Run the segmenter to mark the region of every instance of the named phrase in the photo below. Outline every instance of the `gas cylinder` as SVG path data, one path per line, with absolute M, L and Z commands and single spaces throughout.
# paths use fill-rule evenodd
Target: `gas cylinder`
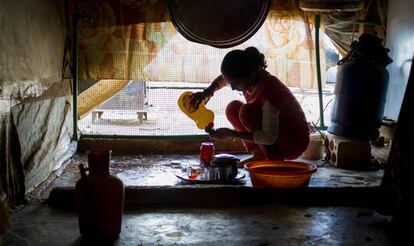
M 369 33 L 364 33 L 359 36 L 359 41 L 352 41 L 348 54 L 343 59 L 338 62 L 338 69 L 334 92 L 335 98 L 331 114 L 331 124 L 327 132 L 345 137 L 367 140 L 375 140 L 379 135 L 379 129 L 382 122 L 387 91 L 389 79 L 389 74 L 386 68 L 388 64 L 392 63 L 392 59 L 388 55 L 389 50 L 382 46 L 383 40 Z
M 121 180 L 109 174 L 109 165 L 111 157 L 111 151 L 98 150 L 88 151 L 88 169 L 81 164 L 80 165 L 81 178 L 77 181 L 75 191 L 76 209 L 78 217 L 79 227 L 81 235 L 86 238 L 116 238 L 121 231 L 122 219 L 124 200 L 124 186 Z
M 380 64 L 370 62 L 354 60 L 350 60 L 339 65 L 335 87 L 335 99 L 331 114 L 331 124 L 327 131 L 333 134 L 351 138 L 362 139 L 375 139 L 379 134 L 379 128 L 381 124 L 383 116 L 389 77 L 388 72 L 384 66 Z
M 182 112 L 186 114 L 188 117 L 195 121 L 196 124 L 199 129 L 213 128 L 214 124 L 214 113 L 210 110 L 206 108 L 204 103 L 200 103 L 198 107 L 194 107 L 189 104 L 191 96 L 193 93 L 189 91 L 185 91 L 187 92 L 182 93 L 178 100 L 178 105 Z

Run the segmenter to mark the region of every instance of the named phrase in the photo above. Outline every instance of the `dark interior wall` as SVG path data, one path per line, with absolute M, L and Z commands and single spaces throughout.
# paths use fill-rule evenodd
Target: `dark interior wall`
M 414 9 L 414 1 L 400 0 L 393 0 L 388 2 L 388 19 L 386 41 L 386 45 L 390 50 L 389 56 L 395 61 L 387 67 L 388 68 L 390 75 L 389 85 L 384 116 L 397 121 L 407 82 L 414 52 L 414 18 L 412 18 L 412 12 Z
M 64 43 L 64 19 L 60 10 L 59 1 L 47 0 L 22 0 L 18 1 L 8 0 L 3 0 L 0 4 L 0 24 L 2 37 L 0 41 L 0 47 L 2 51 L 0 55 L 0 68 L 1 70 L 0 79 L 2 86 L 14 84 L 19 81 L 38 81 L 44 86 L 61 80 L 62 58 Z
M 45 179 L 62 161 L 56 150 L 67 156 L 66 148 L 70 142 L 70 107 L 65 96 L 70 93 L 67 86 L 63 86 L 62 73 L 66 31 L 66 26 L 62 0 L 1 0 L 0 5 L 0 129 L 0 179 L 5 191 L 10 195 L 17 192 L 28 191 Z M 24 173 L 26 187 L 19 182 L 21 173 Z M 18 150 L 17 156 L 12 157 L 12 150 Z M 45 91 L 48 96 L 44 97 Z

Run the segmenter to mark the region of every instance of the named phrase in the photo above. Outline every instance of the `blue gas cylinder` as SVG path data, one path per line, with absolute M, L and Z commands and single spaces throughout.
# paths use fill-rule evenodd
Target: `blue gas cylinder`
M 334 92 L 335 98 L 331 114 L 331 123 L 327 132 L 337 135 L 351 138 L 362 139 L 375 139 L 379 134 L 379 128 L 382 122 L 389 78 L 389 73 L 383 64 L 376 63 L 365 60 L 347 60 L 339 65 Z

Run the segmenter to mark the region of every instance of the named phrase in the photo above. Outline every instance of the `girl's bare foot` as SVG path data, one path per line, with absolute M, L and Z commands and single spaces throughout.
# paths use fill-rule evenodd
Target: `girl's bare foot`
M 266 159 L 264 155 L 263 154 L 260 149 L 255 149 L 251 151 L 252 155 L 252 156 L 240 162 L 238 166 L 242 168 L 246 163 L 254 161 L 264 160 Z

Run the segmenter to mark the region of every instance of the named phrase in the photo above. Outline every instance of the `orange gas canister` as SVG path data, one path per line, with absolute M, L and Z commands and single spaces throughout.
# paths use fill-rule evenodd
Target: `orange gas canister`
M 184 113 L 190 118 L 195 121 L 196 124 L 199 129 L 213 128 L 214 124 L 214 113 L 210 110 L 206 108 L 204 103 L 202 103 L 197 107 L 193 107 L 189 105 L 190 101 L 190 98 L 193 93 L 189 91 L 185 91 L 187 92 L 182 93 L 178 100 L 178 105 L 182 112 Z
M 81 178 L 77 181 L 75 191 L 76 208 L 78 219 L 80 232 L 84 238 L 116 238 L 121 231 L 122 220 L 124 200 L 124 186 L 121 180 L 109 174 L 109 165 L 111 157 L 111 151 L 97 150 L 99 151 L 88 151 L 88 168 L 84 168 L 80 163 Z

